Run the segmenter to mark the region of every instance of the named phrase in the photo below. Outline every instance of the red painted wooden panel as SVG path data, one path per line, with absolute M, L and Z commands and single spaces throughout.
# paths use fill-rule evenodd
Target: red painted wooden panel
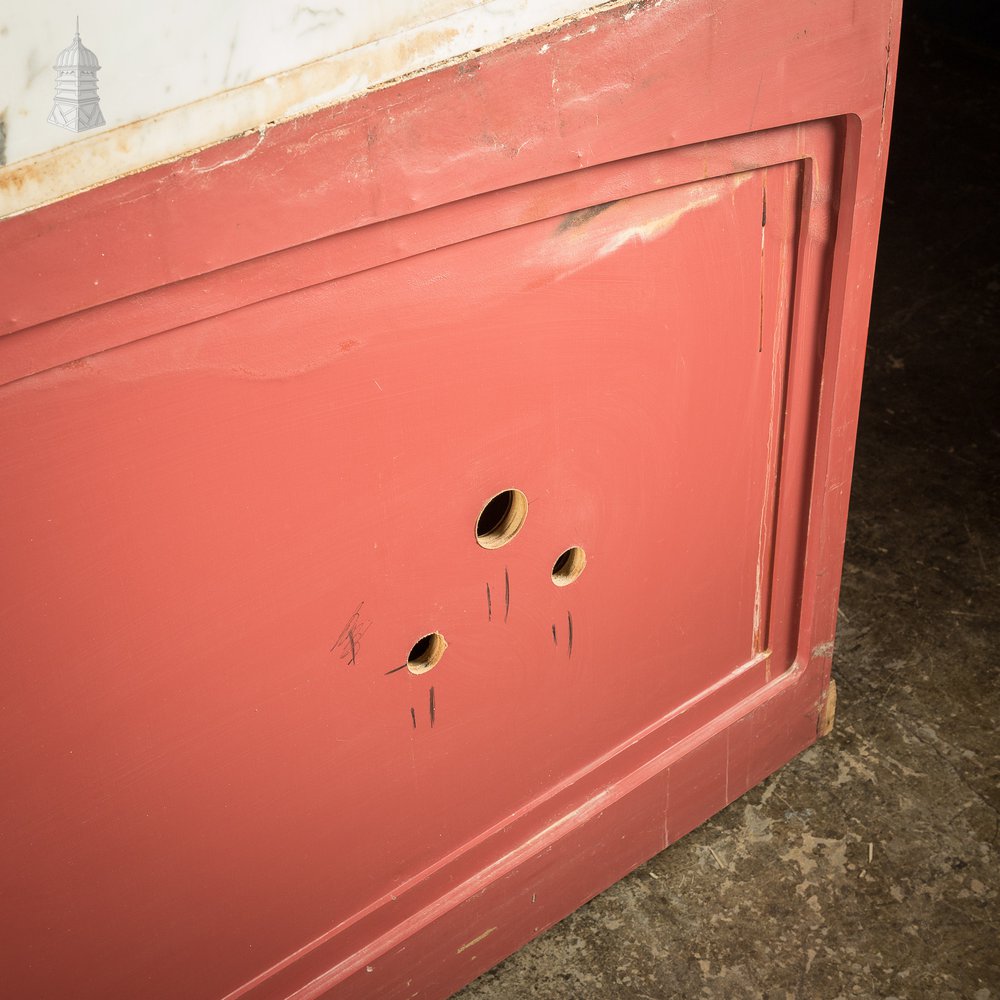
M 4 325 L 0 343 L 0 633 L 3 645 L 3 977 L 21 996 L 276 997 L 444 996 L 716 811 L 814 740 L 830 662 L 854 428 L 887 135 L 898 5 L 827 2 L 623 7 L 328 111 L 233 142 L 1 223 Z M 507 487 L 522 490 L 529 503 L 522 531 L 500 549 L 477 545 L 474 526 L 485 501 Z M 411 645 L 436 629 L 449 645 L 438 665 L 419 676 L 404 667 Z M 557 555 L 572 544 L 586 550 L 587 568 L 566 588 L 549 575 Z

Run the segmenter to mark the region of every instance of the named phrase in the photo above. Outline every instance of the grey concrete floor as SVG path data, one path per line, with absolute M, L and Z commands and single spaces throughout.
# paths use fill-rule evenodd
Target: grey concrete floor
M 912 3 L 906 15 L 887 193 L 866 373 L 834 668 L 840 691 L 835 732 L 718 815 L 459 993 L 461 1000 L 679 998 L 1000 998 L 1000 917 L 998 913 L 1000 634 L 998 501 L 1000 497 L 1000 390 L 998 224 L 1000 61 L 986 40 Z

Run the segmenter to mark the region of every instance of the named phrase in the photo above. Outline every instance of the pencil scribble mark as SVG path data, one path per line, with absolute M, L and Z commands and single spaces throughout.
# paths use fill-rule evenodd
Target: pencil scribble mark
M 411 706 L 410 711 L 413 729 L 417 729 L 417 725 L 415 709 Z
M 407 667 L 407 663 L 404 663 L 385 672 L 385 676 L 391 675 L 404 669 Z
M 365 601 L 362 601 L 357 607 L 330 649 L 331 653 L 339 650 L 338 656 L 349 666 L 355 665 L 362 645 L 361 641 L 371 623 L 362 619 L 360 614 Z
M 571 613 L 567 611 L 568 638 L 567 643 L 568 653 L 568 657 L 572 657 L 573 641 L 573 622 Z
M 510 597 L 510 592 L 509 573 L 507 567 L 505 567 L 504 580 L 505 578 L 505 603 L 504 620 L 506 624 L 509 615 Z
M 554 623 L 551 628 L 553 641 L 555 645 L 559 645 L 558 644 L 556 627 Z
M 486 585 L 486 592 L 488 615 L 488 620 L 492 622 L 492 609 L 491 592 L 489 582 Z
M 430 726 L 433 728 L 435 724 L 436 713 L 435 698 L 435 688 L 432 686 L 429 693 L 429 706 Z

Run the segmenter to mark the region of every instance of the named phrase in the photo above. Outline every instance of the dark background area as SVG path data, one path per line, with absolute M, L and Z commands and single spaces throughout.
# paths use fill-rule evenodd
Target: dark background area
M 672 998 L 909 998 L 1000 1000 L 1000 761 L 996 726 L 1000 707 L 1000 530 L 1000 352 L 998 348 L 1000 135 L 1000 58 L 995 3 L 910 0 L 904 11 L 889 166 L 867 358 L 834 667 L 839 689 L 838 721 L 832 734 L 708 822 L 461 992 L 462 1000 Z

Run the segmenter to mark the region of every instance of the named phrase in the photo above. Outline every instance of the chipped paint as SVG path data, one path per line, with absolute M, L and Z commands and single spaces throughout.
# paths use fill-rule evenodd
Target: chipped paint
M 827 658 L 832 657 L 834 649 L 834 641 L 832 640 L 816 645 L 812 650 L 810 655 L 814 658 Z
M 836 682 L 831 679 L 822 702 L 817 723 L 817 738 L 825 737 L 833 730 L 835 719 L 837 699 L 837 689 Z
M 598 10 L 620 6 L 621 0 L 596 5 L 574 0 L 486 0 L 427 23 L 401 27 L 398 32 L 299 66 L 84 138 L 0 169 L 0 218 L 29 210 L 130 174 L 189 155 L 235 137 L 259 132 L 261 128 L 344 102 L 420 74 L 461 62 L 474 52 L 478 56 L 519 38 L 551 31 Z M 591 24 L 582 34 L 593 33 L 597 27 Z
M 193 173 L 207 173 L 240 161 L 253 155 L 264 140 L 267 130 L 267 125 L 261 125 L 258 130 L 258 138 L 255 144 L 249 149 L 237 156 L 225 159 L 218 163 L 202 166 L 195 163 L 191 163 L 190 170 Z
M 482 933 L 476 937 L 462 945 L 457 949 L 456 954 L 460 954 L 469 948 L 470 948 L 484 940 L 496 931 L 498 927 L 492 927 Z

